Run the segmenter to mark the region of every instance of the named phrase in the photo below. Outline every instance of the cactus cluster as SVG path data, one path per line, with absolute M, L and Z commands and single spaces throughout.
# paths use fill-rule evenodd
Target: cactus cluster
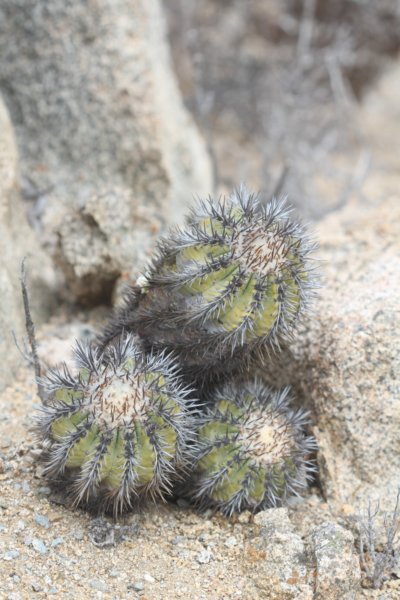
M 217 509 L 228 515 L 246 509 L 254 511 L 280 503 L 303 488 L 313 471 L 310 455 L 315 451 L 314 439 L 306 436 L 307 412 L 291 408 L 288 390 L 273 391 L 253 375 L 253 365 L 292 337 L 297 323 L 306 310 L 315 285 L 310 253 L 314 246 L 298 223 L 291 221 L 284 201 L 273 201 L 265 206 L 242 187 L 225 200 L 197 202 L 183 229 L 177 229 L 159 243 L 157 256 L 128 295 L 125 307 L 114 315 L 95 346 L 77 345 L 75 350 L 76 368 L 72 374 L 65 366 L 50 371 L 43 381 L 49 395 L 37 418 L 37 430 L 44 449 L 45 472 L 51 481 L 61 483 L 76 504 L 120 513 L 146 498 L 161 498 L 178 489 L 201 508 Z

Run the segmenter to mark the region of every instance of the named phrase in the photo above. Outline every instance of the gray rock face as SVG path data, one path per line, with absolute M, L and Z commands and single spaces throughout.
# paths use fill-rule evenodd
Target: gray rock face
M 261 528 L 258 537 L 252 542 L 250 555 L 256 550 L 259 556 L 259 561 L 255 564 L 252 576 L 259 591 L 272 600 L 287 600 L 291 599 L 312 600 L 313 596 L 312 589 L 309 585 L 307 579 L 308 575 L 305 554 L 305 547 L 301 538 L 295 531 L 289 519 L 286 507 L 260 512 L 253 521 Z M 249 555 L 249 547 L 245 553 Z
M 207 194 L 212 190 L 211 170 L 204 144 L 182 104 L 170 66 L 170 60 L 165 38 L 163 15 L 158 1 L 132 0 L 95 0 L 88 4 L 41 0 L 4 0 L 0 9 L 0 87 L 10 108 L 20 149 L 26 196 L 37 199 L 33 211 L 45 240 L 65 272 L 77 296 L 89 302 L 98 301 L 108 295 L 114 281 L 122 272 L 135 273 L 159 230 L 166 222 L 179 222 L 185 204 L 191 201 L 192 194 Z M 123 251 L 117 245 L 126 243 L 129 233 L 133 239 Z M 137 214 L 141 206 L 146 207 L 143 214 Z
M 281 367 L 281 379 L 295 386 L 302 401 L 308 404 L 315 417 L 314 431 L 319 447 L 318 458 L 321 484 L 325 497 L 332 502 L 362 505 L 369 499 L 381 499 L 382 508 L 392 507 L 400 481 L 400 256 L 400 202 L 398 196 L 392 196 L 376 206 L 350 206 L 321 223 L 317 234 L 321 244 L 319 256 L 322 260 L 323 287 L 313 315 L 286 356 Z
M 358 556 L 356 555 L 353 535 L 335 522 L 328 522 L 317 528 L 313 533 L 314 553 L 316 564 L 316 580 L 314 600 L 354 600 L 360 591 L 361 574 Z
M 352 600 L 361 596 L 361 573 L 352 533 L 334 521 L 325 522 L 318 525 L 311 518 L 302 537 L 293 524 L 285 507 L 264 511 L 255 516 L 254 521 L 257 528 L 255 537 L 248 542 L 244 550 L 244 570 L 260 597 L 275 600 Z
M 32 299 L 32 309 L 39 323 L 47 315 L 52 302 L 52 294 L 46 287 L 53 285 L 54 280 L 49 260 L 40 249 L 33 233 L 29 227 L 22 209 L 18 186 L 18 155 L 13 132 L 7 111 L 0 97 L 0 299 L 0 390 L 4 388 L 14 377 L 22 359 L 13 339 L 12 330 L 20 338 L 24 332 L 24 321 L 19 280 L 20 266 L 23 256 L 31 257 L 31 276 L 29 281 Z

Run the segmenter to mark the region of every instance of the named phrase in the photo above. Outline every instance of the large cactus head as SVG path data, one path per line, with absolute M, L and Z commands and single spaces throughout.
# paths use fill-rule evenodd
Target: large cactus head
M 186 489 L 189 496 L 202 508 L 217 508 L 227 515 L 247 509 L 254 511 L 283 503 L 289 495 L 296 494 L 304 487 L 314 468 L 309 456 L 315 449 L 315 439 L 305 436 L 304 427 L 307 421 L 307 412 L 290 408 L 288 388 L 275 393 L 258 379 L 239 384 L 230 383 L 214 392 L 204 418 L 199 421 L 197 447 L 198 454 L 192 477 Z
M 112 509 L 116 514 L 129 507 L 143 496 L 161 497 L 168 492 L 177 473 L 185 467 L 187 444 L 190 438 L 191 421 L 186 392 L 179 383 L 175 365 L 167 355 L 145 357 L 135 344 L 132 337 L 126 337 L 102 354 L 88 346 L 77 345 L 75 352 L 77 367 L 76 374 L 72 374 L 66 367 L 50 371 L 44 381 L 50 396 L 48 403 L 42 407 L 37 418 L 38 435 L 45 449 L 45 472 L 51 480 L 64 483 L 64 488 L 76 504 L 97 506 L 102 510 Z
M 141 291 L 134 294 L 126 309 L 113 323 L 108 332 L 111 337 L 124 328 L 135 330 L 150 346 L 161 348 L 167 347 L 180 354 L 183 366 L 207 369 L 214 367 L 221 359 L 227 368 L 226 358 L 239 354 L 241 360 L 254 351 L 278 347 L 282 340 L 290 338 L 296 323 L 306 309 L 315 284 L 309 254 L 314 247 L 299 224 L 291 220 L 284 201 L 273 201 L 265 206 L 242 187 L 225 200 L 199 202 L 192 212 L 184 228 L 174 232 L 159 244 L 159 255 L 141 281 Z

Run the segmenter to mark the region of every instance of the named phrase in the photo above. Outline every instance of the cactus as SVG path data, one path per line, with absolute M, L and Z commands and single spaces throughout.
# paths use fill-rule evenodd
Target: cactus
M 101 343 L 106 344 L 125 330 L 133 331 L 141 337 L 148 349 L 152 348 L 172 350 L 179 355 L 181 365 L 189 377 L 196 377 L 198 372 L 209 373 L 216 369 L 225 370 L 247 365 L 252 358 L 279 347 L 281 341 L 290 339 L 297 322 L 306 309 L 315 283 L 309 255 L 314 246 L 298 223 L 290 221 L 285 201 L 272 201 L 266 206 L 262 206 L 256 197 L 242 188 L 233 193 L 228 200 L 200 202 L 194 209 L 183 230 L 177 230 L 159 244 L 158 256 L 141 279 L 141 284 L 130 291 L 125 308 L 117 313 L 104 333 Z
M 214 392 L 204 416 L 199 420 L 197 430 L 197 456 L 190 481 L 185 485 L 185 493 L 202 509 L 211 508 L 218 509 L 227 515 L 247 509 L 255 511 L 279 505 L 290 495 L 297 494 L 306 484 L 315 468 L 309 456 L 316 448 L 314 438 L 305 436 L 304 429 L 308 416 L 307 411 L 290 409 L 288 388 L 276 393 L 256 379 L 241 384 L 229 383 Z
M 170 492 L 173 481 L 185 467 L 189 455 L 188 444 L 191 438 L 192 419 L 186 391 L 180 383 L 175 363 L 166 355 L 145 357 L 130 335 L 102 353 L 89 346 L 77 345 L 75 351 L 77 374 L 73 375 L 66 366 L 50 371 L 43 381 L 50 398 L 41 408 L 36 420 L 37 434 L 44 448 L 45 473 L 51 481 L 61 483 L 75 505 L 97 507 L 103 511 L 113 510 L 115 516 L 144 497 L 162 497 Z

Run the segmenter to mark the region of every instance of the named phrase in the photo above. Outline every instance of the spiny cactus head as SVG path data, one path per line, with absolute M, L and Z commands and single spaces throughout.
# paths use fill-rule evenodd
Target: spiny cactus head
M 188 442 L 191 437 L 191 419 L 187 394 L 180 384 L 175 363 L 166 355 L 144 357 L 132 338 L 128 336 L 102 354 L 89 346 L 77 345 L 75 351 L 77 372 L 74 376 L 65 366 L 51 371 L 43 381 L 50 395 L 48 403 L 41 409 L 37 419 L 38 436 L 45 449 L 45 472 L 50 480 L 64 482 L 66 491 L 72 498 L 75 505 L 97 506 L 102 510 L 112 509 L 116 515 L 144 496 L 160 497 L 169 492 L 173 481 L 180 470 L 184 469 L 188 454 Z
M 296 323 L 307 307 L 315 286 L 315 279 L 310 254 L 314 246 L 299 224 L 291 220 L 285 201 L 272 201 L 264 207 L 254 195 L 242 188 L 234 192 L 227 200 L 199 202 L 190 215 L 185 228 L 175 231 L 159 244 L 159 255 L 142 279 L 141 294 L 136 296 L 118 323 L 109 329 L 114 334 L 124 327 L 131 328 L 152 346 L 170 348 L 186 356 L 184 361 L 210 365 L 220 358 L 224 360 L 238 349 L 275 349 L 284 340 L 290 338 Z
M 296 494 L 304 487 L 314 468 L 309 456 L 316 448 L 314 438 L 305 436 L 304 427 L 307 421 L 307 412 L 291 409 L 289 405 L 289 392 L 287 388 L 279 392 L 274 392 L 257 379 L 243 384 L 230 383 L 214 393 L 207 411 L 198 428 L 198 455 L 194 473 L 187 487 L 188 495 L 202 508 L 217 508 L 227 515 L 247 509 L 255 511 L 283 503 L 289 495 Z

